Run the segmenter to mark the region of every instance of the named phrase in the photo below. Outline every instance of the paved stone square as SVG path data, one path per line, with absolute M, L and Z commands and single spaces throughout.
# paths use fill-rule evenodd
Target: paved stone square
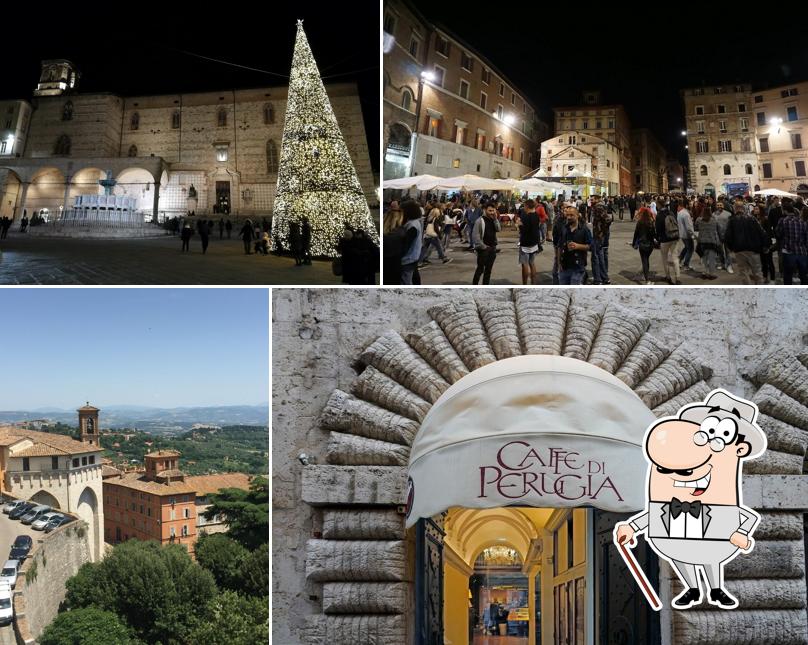
M 212 236 L 206 256 L 202 252 L 198 235 L 191 240 L 191 252 L 182 254 L 180 237 L 170 235 L 154 238 L 100 240 L 96 239 L 52 238 L 35 237 L 12 232 L 7 240 L 0 241 L 0 284 L 81 285 L 113 285 L 192 284 L 215 285 L 250 284 L 258 285 L 287 284 L 340 284 L 342 279 L 333 275 L 330 261 L 313 261 L 311 266 L 295 266 L 294 259 L 272 255 L 245 255 L 239 239 L 219 240 L 218 235 Z
M 613 285 L 643 285 L 642 267 L 639 254 L 631 245 L 635 226 L 626 213 L 624 221 L 616 218 L 611 228 L 609 252 L 609 278 Z M 454 260 L 448 264 L 442 264 L 433 250 L 430 260 L 431 264 L 420 269 L 422 284 L 431 285 L 471 284 L 476 267 L 476 254 L 466 252 L 457 237 L 453 235 L 448 256 Z M 491 285 L 521 285 L 521 270 L 518 261 L 516 228 L 503 225 L 499 238 L 499 246 L 501 250 L 493 267 Z M 701 279 L 702 267 L 698 257 L 694 252 L 692 264 L 694 271 L 682 271 L 680 277 L 682 285 L 742 285 L 738 272 L 732 274 L 720 269 L 716 280 Z M 548 242 L 536 261 L 539 285 L 552 285 L 553 246 Z M 656 249 L 650 257 L 651 279 L 655 284 L 666 285 L 660 252 Z M 587 257 L 590 280 L 592 275 L 591 255 Z M 782 284 L 782 278 L 778 272 L 776 284 Z M 775 253 L 775 269 L 777 264 L 777 257 Z

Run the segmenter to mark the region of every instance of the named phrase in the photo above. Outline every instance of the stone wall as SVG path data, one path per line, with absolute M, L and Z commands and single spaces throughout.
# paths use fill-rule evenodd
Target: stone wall
M 81 566 L 91 560 L 91 550 L 88 524 L 81 520 L 77 520 L 44 536 L 36 542 L 34 548 L 20 570 L 14 596 L 14 609 L 15 617 L 14 628 L 18 643 L 34 643 L 49 624 L 54 620 L 65 597 L 67 580 L 76 574 Z
M 449 337 L 459 352 L 428 356 L 442 376 L 453 382 L 464 366 L 494 356 L 465 355 L 452 330 L 454 313 L 444 308 L 426 312 L 436 306 L 476 298 L 496 359 L 518 349 L 509 346 L 507 320 L 515 315 L 511 290 L 275 290 L 273 300 L 273 638 L 291 644 L 304 642 L 307 625 L 317 627 L 317 622 L 306 619 L 324 612 L 325 596 L 337 591 L 320 583 L 342 574 L 328 571 L 335 546 L 329 538 L 391 540 L 396 536 L 395 517 L 333 533 L 340 520 L 303 502 L 326 505 L 350 500 L 328 498 L 336 490 L 353 489 L 352 504 L 400 505 L 405 484 L 396 465 L 343 466 L 346 457 L 357 457 L 357 464 L 368 463 L 360 451 L 376 446 L 322 430 L 321 415 L 335 388 L 348 393 L 357 374 L 354 365 L 368 345 L 392 329 L 408 337 L 402 356 L 434 330 L 441 349 Z M 769 416 L 770 433 L 778 449 L 760 473 L 798 474 L 798 464 L 787 455 L 804 455 L 803 437 L 793 426 L 802 422 L 802 409 L 782 399 L 778 392 L 804 396 L 804 386 L 799 383 L 800 366 L 791 365 L 797 380 L 777 370 L 778 356 L 796 356 L 805 350 L 808 332 L 805 316 L 808 294 L 797 290 L 700 289 L 696 290 L 574 289 L 565 350 L 590 355 L 590 361 L 608 361 L 608 348 L 569 342 L 571 331 L 603 324 L 598 317 L 606 305 L 621 305 L 644 323 L 634 332 L 612 313 L 609 325 L 625 334 L 633 333 L 649 357 L 662 348 L 677 348 L 673 354 L 659 353 L 657 385 L 644 374 L 624 356 L 612 366 L 651 405 L 685 403 L 670 398 L 694 383 L 663 385 L 668 365 L 676 377 L 685 353 L 713 368 L 692 376 L 707 380 L 696 389 L 719 385 L 758 401 Z M 804 591 L 804 574 L 793 532 L 772 529 L 771 549 L 760 549 L 758 577 L 798 579 Z M 379 424 L 357 413 L 351 422 L 349 409 L 340 403 L 326 422 L 331 429 L 344 430 L 336 409 L 347 410 L 344 422 L 367 433 L 385 430 L 372 438 L 403 444 L 410 430 L 406 420 L 391 418 Z M 361 633 L 402 634 L 402 616 L 365 616 Z M 676 623 L 677 642 L 689 642 L 714 617 L 714 612 L 692 613 L 692 624 Z M 529 295 L 538 304 L 533 315 L 552 314 L 550 302 L 567 292 L 544 290 Z M 349 563 L 373 554 L 346 540 L 339 556 Z M 302 452 L 317 457 L 316 475 L 304 482 L 304 469 L 296 457 Z M 783 615 L 797 628 L 805 624 L 804 597 L 801 608 L 792 603 Z M 351 617 L 334 615 L 326 627 L 333 634 L 348 633 Z M 388 572 L 386 590 L 401 586 L 392 579 L 409 580 L 405 566 Z M 791 549 L 793 564 L 785 562 L 782 573 L 771 569 L 782 549 Z M 780 612 L 767 610 L 754 614 L 762 625 L 775 625 Z M 407 385 L 429 400 L 429 381 Z M 502 338 L 494 334 L 498 312 L 506 324 Z M 777 483 L 767 474 L 756 485 L 774 487 Z M 541 332 L 533 340 L 525 332 L 524 343 L 542 343 Z M 386 548 L 391 555 L 402 543 L 390 540 Z M 760 501 L 773 496 L 759 491 L 751 496 Z M 344 602 L 329 595 L 329 607 Z M 564 336 L 565 305 L 559 333 Z M 787 523 L 795 518 L 775 516 Z M 424 326 L 434 317 L 433 328 Z

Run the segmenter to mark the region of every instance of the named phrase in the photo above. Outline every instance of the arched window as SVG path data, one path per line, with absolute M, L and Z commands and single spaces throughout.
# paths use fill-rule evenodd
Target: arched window
M 219 127 L 225 127 L 227 124 L 227 110 L 223 107 L 218 110 L 217 121 Z
M 402 95 L 401 107 L 407 111 L 411 111 L 412 100 L 413 96 L 411 90 L 404 88 Z
M 730 175 L 731 173 L 731 167 L 729 164 L 725 164 L 723 167 L 723 171 L 724 175 Z
M 74 107 L 72 101 L 67 101 L 63 107 L 62 120 L 67 121 L 72 120 L 73 112 Z
M 139 129 L 139 113 L 136 112 L 132 114 L 130 122 L 130 129 L 134 131 Z
M 266 147 L 267 167 L 267 174 L 273 174 L 278 172 L 278 156 L 277 147 L 273 139 L 269 139 Z
M 137 157 L 138 155 L 138 151 L 137 146 L 133 144 L 134 145 L 131 145 L 128 152 L 128 156 L 131 157 Z
M 179 129 L 181 125 L 181 114 L 179 110 L 175 110 L 172 115 L 172 129 Z
M 745 174 L 749 175 L 753 174 L 752 164 L 746 164 L 745 169 Z
M 706 165 L 702 165 L 700 168 L 700 175 L 703 176 L 707 176 L 708 174 L 708 170 Z
M 275 113 L 273 104 L 267 103 L 264 107 L 264 124 L 275 124 Z
M 54 154 L 57 155 L 62 155 L 66 156 L 70 155 L 71 149 L 71 140 L 67 135 L 63 134 L 58 139 L 56 143 Z

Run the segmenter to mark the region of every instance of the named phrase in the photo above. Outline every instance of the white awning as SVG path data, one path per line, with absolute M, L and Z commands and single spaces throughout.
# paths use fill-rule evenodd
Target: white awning
M 487 508 L 507 506 L 560 507 L 591 506 L 615 512 L 637 511 L 645 506 L 646 461 L 641 447 L 646 429 L 656 418 L 627 385 L 606 371 L 579 360 L 556 356 L 536 355 L 502 360 L 476 370 L 455 383 L 437 400 L 425 418 L 412 445 L 409 464 L 408 527 L 422 517 L 430 517 L 453 506 Z

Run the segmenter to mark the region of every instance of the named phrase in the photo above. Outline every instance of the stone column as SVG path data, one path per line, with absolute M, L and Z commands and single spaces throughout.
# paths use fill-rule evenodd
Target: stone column
M 19 207 L 15 211 L 13 219 L 17 219 L 15 218 L 18 212 L 21 220 L 22 216 L 25 209 L 25 205 L 28 189 L 31 182 L 21 182 L 21 191 L 18 199 Z
M 66 214 L 69 208 L 70 190 L 72 183 L 72 176 L 66 174 L 65 181 L 65 189 L 63 201 L 63 206 L 62 215 Z
M 154 191 L 153 214 L 153 224 L 158 224 L 158 214 L 159 202 L 160 184 L 158 179 L 154 183 Z

